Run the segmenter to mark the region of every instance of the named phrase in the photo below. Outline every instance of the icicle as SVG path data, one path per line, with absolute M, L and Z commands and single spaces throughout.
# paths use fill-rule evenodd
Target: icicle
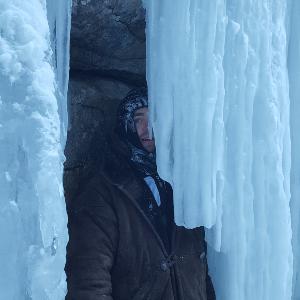
M 291 15 L 289 26 L 290 30 L 289 43 L 288 68 L 289 73 L 290 93 L 291 107 L 290 105 L 291 119 L 291 131 L 292 153 L 291 184 L 291 192 L 292 196 L 291 201 L 291 210 L 293 234 L 293 252 L 294 256 L 293 261 L 293 295 L 292 299 L 296 300 L 300 299 L 300 219 L 299 215 L 300 209 L 300 133 L 299 135 L 300 122 L 299 118 L 300 114 L 300 103 L 299 99 L 300 95 L 300 37 L 299 33 L 300 23 L 299 19 L 300 11 L 300 2 L 296 0 L 292 0 L 288 2 Z

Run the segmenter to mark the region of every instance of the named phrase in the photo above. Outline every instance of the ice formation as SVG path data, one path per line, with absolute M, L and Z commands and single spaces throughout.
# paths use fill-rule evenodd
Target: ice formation
M 300 248 L 299 236 L 300 156 L 299 120 L 300 110 L 299 98 L 300 94 L 300 2 L 296 0 L 213 0 L 209 1 L 187 0 L 144 0 L 147 13 L 147 77 L 150 99 L 151 120 L 156 140 L 159 174 L 173 185 L 176 223 L 190 228 L 201 225 L 206 225 L 209 245 L 209 264 L 216 290 L 218 300 L 300 300 L 299 268 Z
M 300 34 L 299 30 L 300 26 L 300 2 L 295 0 L 290 7 L 290 15 L 289 26 L 290 30 L 288 60 L 289 86 L 291 121 L 290 123 L 291 127 L 291 176 L 291 201 L 290 205 L 291 209 L 292 233 L 292 241 L 294 257 L 293 258 L 293 300 L 300 300 L 300 215 L 300 138 L 299 130 L 300 128 L 300 49 Z
M 68 56 L 70 13 L 71 1 L 21 0 L 0 0 L 0 187 L 1 191 L 0 202 L 0 299 L 63 299 L 66 287 L 64 270 L 65 256 L 65 247 L 67 240 L 66 216 L 62 184 L 63 143 L 65 139 L 66 115 L 66 93 L 68 77 Z

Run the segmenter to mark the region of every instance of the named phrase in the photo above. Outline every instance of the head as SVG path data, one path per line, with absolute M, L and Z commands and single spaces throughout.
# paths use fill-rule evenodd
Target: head
M 130 91 L 126 97 L 124 98 L 119 107 L 118 113 L 117 128 L 117 132 L 121 139 L 122 139 L 138 148 L 146 150 L 148 152 L 154 152 L 155 148 L 155 142 L 153 138 L 151 140 L 148 127 L 148 101 L 147 92 L 146 88 L 141 88 Z

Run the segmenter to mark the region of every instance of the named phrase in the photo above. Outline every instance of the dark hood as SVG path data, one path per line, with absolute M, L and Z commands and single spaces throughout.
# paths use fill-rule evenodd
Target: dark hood
M 134 167 L 143 177 L 155 174 L 157 173 L 155 151 L 154 153 L 150 153 L 144 149 L 138 137 L 136 129 L 134 122 L 134 114 L 136 110 L 144 107 L 148 107 L 148 97 L 146 88 L 141 88 L 130 91 L 127 95 L 121 102 L 118 110 L 117 117 L 116 132 L 120 140 L 124 142 L 127 146 L 130 151 L 130 160 Z

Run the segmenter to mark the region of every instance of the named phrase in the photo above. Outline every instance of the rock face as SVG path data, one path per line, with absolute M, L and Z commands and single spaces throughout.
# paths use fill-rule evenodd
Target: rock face
M 71 35 L 72 42 L 71 47 L 71 66 L 73 70 L 90 71 L 96 74 L 113 77 L 128 82 L 132 84 L 136 84 L 136 80 L 143 81 L 145 72 L 145 22 L 144 11 L 140 0 L 134 0 L 82 1 L 78 0 L 73 2 L 72 30 Z
M 145 12 L 142 6 L 141 0 L 73 0 L 71 40 L 70 78 L 68 99 L 69 103 L 69 126 L 67 142 L 65 150 L 66 158 L 64 176 L 64 183 L 66 198 L 68 202 L 77 191 L 81 184 L 91 176 L 103 158 L 104 146 L 107 138 L 114 125 L 116 110 L 120 101 L 132 88 L 145 85 L 145 59 L 146 55 L 145 44 Z

